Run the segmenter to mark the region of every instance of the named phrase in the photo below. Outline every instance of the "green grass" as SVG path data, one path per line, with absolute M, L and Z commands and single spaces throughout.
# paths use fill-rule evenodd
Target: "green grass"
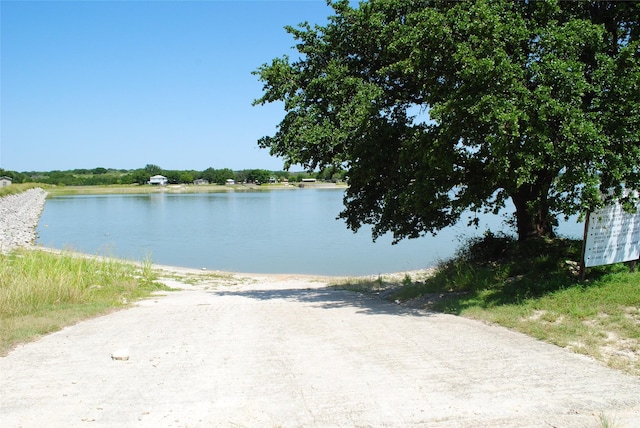
M 397 289 L 388 295 L 389 300 L 407 303 L 418 302 L 427 309 L 469 317 L 501 325 L 595 358 L 611 366 L 640 376 L 640 272 L 631 273 L 625 263 L 587 269 L 586 279 L 581 283 L 578 278 L 578 262 L 581 250 L 581 241 L 563 240 L 540 240 L 522 243 L 489 234 L 486 238 L 472 240 L 453 258 L 440 264 L 433 275 L 416 280 L 403 280 L 387 286 Z M 380 290 L 380 283 L 372 282 L 369 287 L 371 291 Z M 362 289 L 367 287 L 361 283 L 353 283 L 350 288 Z
M 84 186 L 50 186 L 46 188 L 50 196 L 91 195 L 120 194 L 141 194 L 164 193 L 215 193 L 233 191 L 253 190 L 253 191 L 281 189 L 292 189 L 296 187 L 292 186 L 285 186 L 281 184 L 264 184 L 259 186 L 250 184 L 247 185 L 239 184 L 231 186 L 214 184 L 206 185 L 190 185 L 182 184 L 163 186 L 141 185 L 133 184 L 135 185 L 106 185 Z
M 48 190 L 53 186 L 45 185 L 38 183 L 21 183 L 19 184 L 13 184 L 4 187 L 0 187 L 0 197 L 21 193 L 27 190 L 34 188 L 42 188 Z
M 95 186 L 55 186 L 48 189 L 49 196 L 89 195 L 120 194 L 143 194 L 160 193 L 164 192 L 169 193 L 177 193 L 220 192 L 231 190 L 228 187 L 215 185 L 205 186 L 169 185 L 171 186 L 132 185 L 97 185 Z
M 149 262 L 140 266 L 116 260 L 81 257 L 69 254 L 58 254 L 33 250 L 17 250 L 8 254 L 0 254 L 0 355 L 5 355 L 15 344 L 26 342 L 84 319 L 127 306 L 131 302 L 148 296 L 154 291 L 167 288 L 156 282 L 156 275 Z

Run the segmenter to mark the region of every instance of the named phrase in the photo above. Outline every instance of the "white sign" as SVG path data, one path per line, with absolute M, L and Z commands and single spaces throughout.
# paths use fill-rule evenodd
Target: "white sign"
M 635 214 L 631 214 L 624 211 L 620 203 L 616 204 L 599 210 L 590 214 L 586 234 L 584 261 L 584 266 L 588 267 L 640 259 L 640 210 Z

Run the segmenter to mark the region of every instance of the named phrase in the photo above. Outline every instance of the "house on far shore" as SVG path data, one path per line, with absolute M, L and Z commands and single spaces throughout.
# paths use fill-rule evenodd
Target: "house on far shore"
M 210 184 L 208 180 L 204 179 L 197 179 L 193 181 L 194 186 L 195 185 L 206 185 Z
M 235 180 L 231 179 L 226 179 L 225 183 L 227 184 L 225 185 L 233 185 L 235 184 Z
M 4 187 L 8 186 L 12 184 L 12 178 L 7 176 L 4 176 L 0 177 L 0 187 Z
M 161 185 L 163 186 L 168 184 L 168 179 L 165 177 L 161 175 L 156 175 L 149 178 L 148 184 L 153 185 Z

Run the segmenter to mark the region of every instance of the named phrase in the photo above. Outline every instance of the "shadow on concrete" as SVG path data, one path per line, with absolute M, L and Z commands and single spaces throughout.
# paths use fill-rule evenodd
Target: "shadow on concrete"
M 223 290 L 213 290 L 208 292 L 221 297 L 234 296 L 263 301 L 280 300 L 306 304 L 328 310 L 349 307 L 358 308 L 358 313 L 378 315 L 382 314 L 404 316 L 428 316 L 436 314 L 432 312 L 405 307 L 382 299 L 378 295 L 350 291 L 331 287 L 324 288 L 303 288 L 256 290 L 241 290 L 237 291 Z

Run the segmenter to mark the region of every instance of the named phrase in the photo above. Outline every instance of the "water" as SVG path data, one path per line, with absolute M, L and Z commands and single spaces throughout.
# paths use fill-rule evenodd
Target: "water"
M 436 236 L 403 241 L 391 246 L 391 236 L 385 236 L 372 243 L 370 228 L 364 227 L 356 234 L 347 229 L 343 221 L 335 219 L 342 208 L 343 191 L 335 189 L 296 189 L 292 190 L 190 194 L 159 193 L 132 195 L 92 195 L 53 197 L 47 200 L 38 228 L 38 244 L 49 247 L 73 250 L 134 260 L 150 259 L 154 263 L 187 267 L 251 273 L 292 273 L 334 275 L 367 275 L 427 268 L 453 255 L 463 238 L 480 235 L 488 228 L 493 231 L 504 230 L 502 217 L 493 216 L 484 217 L 480 229 L 468 228 L 466 224 L 446 229 Z M 560 233 L 575 237 L 582 237 L 582 225 L 571 222 L 561 226 Z

